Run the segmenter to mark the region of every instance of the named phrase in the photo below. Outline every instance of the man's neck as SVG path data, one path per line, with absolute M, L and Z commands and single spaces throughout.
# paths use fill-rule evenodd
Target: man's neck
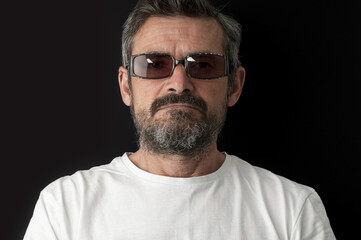
M 160 155 L 149 151 L 145 151 L 141 148 L 136 152 L 129 156 L 130 160 L 138 167 L 143 170 L 151 173 L 164 176 L 177 177 L 193 177 L 206 175 L 216 171 L 221 167 L 225 159 L 225 154 L 218 151 L 215 143 L 203 154 L 198 156 L 191 156 L 169 155 Z

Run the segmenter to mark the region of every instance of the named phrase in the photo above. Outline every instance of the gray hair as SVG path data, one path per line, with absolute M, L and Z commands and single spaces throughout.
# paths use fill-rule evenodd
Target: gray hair
M 238 55 L 241 39 L 241 26 L 237 21 L 230 17 L 223 14 L 216 8 L 212 4 L 209 0 L 139 0 L 137 4 L 129 16 L 123 27 L 122 44 L 122 54 L 123 66 L 128 65 L 132 50 L 133 39 L 135 35 L 145 21 L 152 16 L 175 16 L 200 17 L 213 18 L 219 23 L 222 28 L 224 33 L 223 42 L 223 47 L 227 56 L 228 56 L 230 64 L 230 75 L 228 83 L 228 95 L 232 89 L 236 68 L 241 65 Z

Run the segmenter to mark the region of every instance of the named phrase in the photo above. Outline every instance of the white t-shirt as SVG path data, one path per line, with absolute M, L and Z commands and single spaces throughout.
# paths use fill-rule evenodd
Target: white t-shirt
M 116 158 L 109 164 L 84 171 L 79 171 L 72 175 L 58 179 L 45 188 L 41 193 L 25 236 L 24 240 L 169 240 L 173 239 L 190 240 L 268 240 L 285 239 L 330 240 L 335 238 L 321 200 L 314 190 L 281 177 L 261 168 L 255 167 L 232 155 L 227 155 L 224 164 L 215 172 L 204 176 L 188 178 L 178 178 L 155 175 L 140 169 L 131 162 L 126 153 L 121 157 Z

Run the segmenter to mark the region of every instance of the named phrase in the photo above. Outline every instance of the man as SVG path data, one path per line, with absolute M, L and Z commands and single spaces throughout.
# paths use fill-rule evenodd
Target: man
M 314 190 L 253 166 L 234 156 L 218 151 L 216 141 L 225 120 L 227 108 L 233 106 L 239 99 L 245 79 L 245 71 L 238 61 L 238 51 L 240 40 L 240 25 L 232 19 L 223 15 L 206 0 L 140 0 L 125 24 L 123 35 L 123 65 L 119 70 L 119 81 L 123 102 L 130 107 L 139 137 L 139 150 L 134 153 L 127 153 L 113 160 L 110 164 L 79 172 L 55 181 L 42 191 L 24 239 L 48 240 L 55 239 L 133 239 L 293 239 L 335 239 L 321 200 Z

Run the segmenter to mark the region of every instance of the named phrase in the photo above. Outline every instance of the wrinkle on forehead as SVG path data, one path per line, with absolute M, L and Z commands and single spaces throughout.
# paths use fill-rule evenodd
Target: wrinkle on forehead
M 139 30 L 135 36 L 133 43 L 133 49 L 132 54 L 136 54 L 153 51 L 157 51 L 177 55 L 183 57 L 192 52 L 207 52 L 224 53 L 223 46 L 223 31 L 219 24 L 214 19 L 206 18 L 193 18 L 181 16 L 175 17 L 150 17 Z

